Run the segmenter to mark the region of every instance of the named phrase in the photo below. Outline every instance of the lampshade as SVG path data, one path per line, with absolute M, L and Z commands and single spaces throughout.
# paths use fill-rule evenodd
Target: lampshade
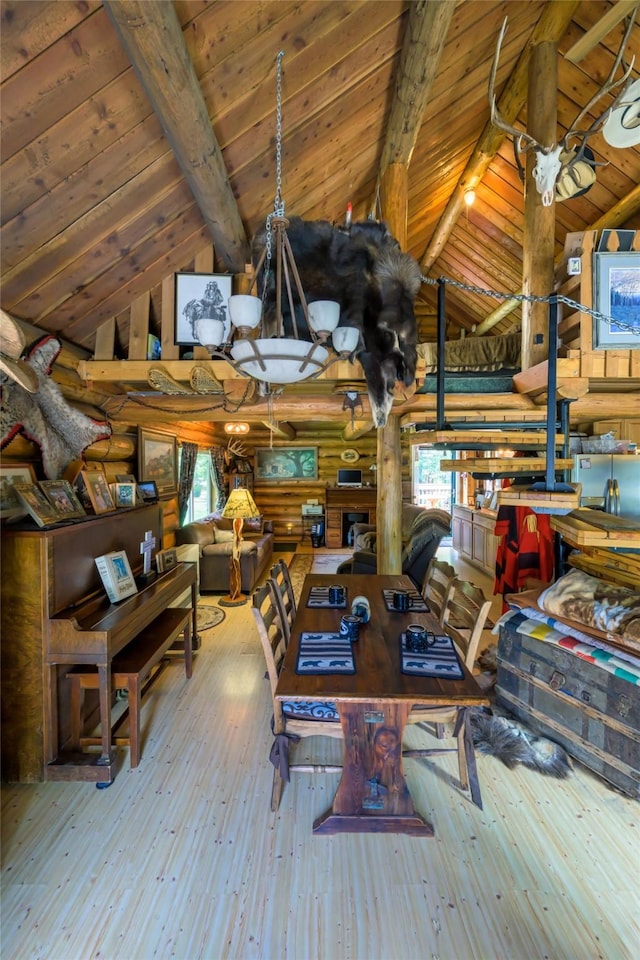
M 209 317 L 201 317 L 196 322 L 194 330 L 197 340 L 206 348 L 211 352 L 215 349 L 220 346 L 224 338 L 225 326 L 223 321 Z
M 241 435 L 246 434 L 250 431 L 250 427 L 249 423 L 242 421 L 234 421 L 224 423 L 224 429 L 225 433 L 235 435 Z
M 249 491 L 244 488 L 236 488 L 231 492 L 221 515 L 225 518 L 233 519 L 240 518 L 245 519 L 259 516 L 260 512 Z

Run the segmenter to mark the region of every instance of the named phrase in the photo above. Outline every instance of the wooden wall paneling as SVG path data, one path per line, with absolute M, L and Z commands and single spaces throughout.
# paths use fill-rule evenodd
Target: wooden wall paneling
M 162 285 L 161 326 L 161 360 L 179 359 L 179 348 L 175 341 L 175 273 L 163 278 Z
M 115 349 L 116 317 L 111 317 L 98 327 L 95 334 L 95 340 L 93 354 L 93 360 L 110 360 L 115 359 Z
M 145 291 L 131 303 L 130 314 L 128 358 L 132 360 L 147 360 L 147 353 L 149 326 L 150 290 Z

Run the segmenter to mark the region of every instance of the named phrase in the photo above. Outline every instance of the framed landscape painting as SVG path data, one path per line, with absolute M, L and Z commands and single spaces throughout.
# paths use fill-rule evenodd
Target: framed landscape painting
M 255 470 L 256 478 L 265 481 L 302 480 L 317 480 L 318 474 L 318 464 L 317 447 L 284 447 L 272 448 L 255 448 Z
M 593 345 L 595 349 L 613 350 L 638 349 L 640 342 L 638 334 L 640 330 L 640 252 L 599 252 L 594 255 L 595 305 L 598 312 L 613 319 L 610 323 L 604 320 L 594 319 L 593 334 Z
M 164 434 L 138 427 L 138 478 L 141 482 L 154 481 L 156 485 L 159 495 L 172 495 L 177 492 L 178 478 L 177 466 L 178 462 L 177 441 L 175 437 L 169 434 Z
M 0 467 L 0 518 L 11 518 L 25 516 L 26 510 L 12 488 L 14 483 L 34 483 L 36 478 L 33 467 L 26 463 L 2 463 Z

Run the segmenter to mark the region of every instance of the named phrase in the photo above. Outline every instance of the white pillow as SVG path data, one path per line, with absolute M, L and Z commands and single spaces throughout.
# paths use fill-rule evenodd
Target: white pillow
M 216 529 L 215 534 L 215 543 L 225 543 L 230 542 L 234 540 L 234 535 L 233 531 Z

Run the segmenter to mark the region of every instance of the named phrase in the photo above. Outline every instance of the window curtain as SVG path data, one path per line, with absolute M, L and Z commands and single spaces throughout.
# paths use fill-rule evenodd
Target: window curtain
M 226 499 L 224 485 L 224 467 L 225 463 L 224 458 L 225 448 L 221 446 L 210 447 L 212 486 L 212 511 L 215 512 L 221 509 Z
M 187 514 L 188 507 L 195 471 L 198 449 L 197 443 L 183 442 L 181 448 L 180 471 L 178 490 L 178 501 L 180 525 L 184 522 Z

